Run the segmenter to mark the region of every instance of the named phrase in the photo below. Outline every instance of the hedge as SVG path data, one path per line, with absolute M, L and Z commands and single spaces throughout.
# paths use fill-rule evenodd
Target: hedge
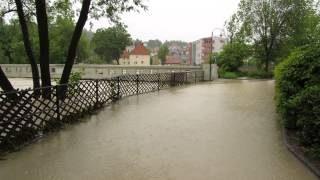
M 308 147 L 316 152 L 320 152 L 318 147 L 320 147 L 320 45 L 314 45 L 312 46 L 304 47 L 294 51 L 288 58 L 278 65 L 275 71 L 276 87 L 276 92 L 277 108 L 282 117 L 284 126 L 287 128 L 297 130 L 302 145 Z
M 305 47 L 294 52 L 276 68 L 275 72 L 276 84 L 276 96 L 278 109 L 284 120 L 286 128 L 297 128 L 296 124 L 297 122 L 297 116 L 296 112 L 291 110 L 292 107 L 290 106 L 289 101 L 296 97 L 300 92 L 307 88 L 311 86 L 320 84 L 320 47 Z

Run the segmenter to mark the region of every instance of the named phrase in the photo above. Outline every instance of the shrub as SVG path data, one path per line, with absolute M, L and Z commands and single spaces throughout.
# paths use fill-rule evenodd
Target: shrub
M 243 64 L 243 60 L 247 58 L 250 54 L 250 47 L 247 45 L 243 43 L 239 42 L 233 42 L 235 43 L 230 43 L 224 46 L 223 51 L 219 54 L 218 59 L 218 64 L 219 66 L 227 71 L 231 71 L 233 72 L 238 71 L 238 68 Z
M 261 79 L 268 79 L 273 78 L 273 72 L 260 71 L 258 70 L 259 71 L 249 72 L 248 71 L 247 75 L 252 78 Z
M 276 90 L 277 108 L 283 119 L 284 124 L 286 128 L 290 128 L 297 129 L 298 115 L 298 111 L 296 111 L 297 105 L 293 102 L 298 100 L 293 99 L 299 99 L 300 93 L 309 87 L 320 84 L 320 51 L 319 46 L 309 46 L 297 50 L 292 53 L 288 58 L 278 65 L 275 71 L 276 83 Z
M 71 72 L 69 79 L 69 84 L 78 84 L 80 82 L 81 78 L 81 72 Z M 55 82 L 58 86 L 60 83 L 60 79 L 55 79 Z
M 235 72 L 230 72 L 226 71 L 223 69 L 219 69 L 218 74 L 219 72 L 219 78 L 230 79 L 235 79 L 239 77 L 237 73 Z
M 296 95 L 293 99 L 289 100 L 288 105 L 291 109 L 297 116 L 297 127 L 300 129 L 299 136 L 302 144 L 308 146 L 320 146 L 320 85 L 315 85 L 306 88 Z

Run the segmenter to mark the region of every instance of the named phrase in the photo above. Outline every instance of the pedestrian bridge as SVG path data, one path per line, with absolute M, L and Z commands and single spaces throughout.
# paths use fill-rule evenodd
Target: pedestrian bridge
M 291 154 L 287 151 L 282 141 L 281 131 L 275 110 L 274 95 L 274 81 L 236 80 L 221 80 L 213 82 L 172 88 L 158 92 L 125 98 L 109 106 L 92 116 L 83 119 L 82 123 L 70 126 L 63 130 L 49 135 L 35 143 L 24 148 L 19 152 L 12 153 L 6 156 L 6 160 L 0 161 L 0 179 L 56 179 L 79 180 L 84 179 L 107 180 L 161 180 L 165 179 L 176 180 L 259 180 L 263 179 L 270 180 L 311 180 L 317 178 Z

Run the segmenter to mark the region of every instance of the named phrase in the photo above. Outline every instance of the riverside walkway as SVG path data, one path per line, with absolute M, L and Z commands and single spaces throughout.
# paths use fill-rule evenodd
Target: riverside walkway
M 215 82 L 168 89 L 159 92 L 125 98 L 105 108 L 95 115 L 86 118 L 82 123 L 70 126 L 63 130 L 49 135 L 37 142 L 22 149 L 22 151 L 9 154 L 5 160 L 0 161 L 0 179 L 7 180 L 35 180 L 50 179 L 85 180 L 89 179 L 96 180 L 303 180 L 318 179 L 284 147 L 279 122 L 275 111 L 274 94 L 274 81 L 236 80 L 221 80 Z

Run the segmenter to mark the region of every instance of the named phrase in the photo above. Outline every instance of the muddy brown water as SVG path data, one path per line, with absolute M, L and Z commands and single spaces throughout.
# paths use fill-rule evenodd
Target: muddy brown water
M 161 92 L 126 98 L 110 106 L 93 116 L 86 118 L 82 123 L 70 126 L 59 132 L 50 134 L 39 141 L 24 148 L 19 152 L 12 153 L 6 156 L 6 160 L 0 162 L 0 180 L 7 180 L 52 180 L 85 180 L 89 179 L 106 180 L 307 180 L 318 179 L 284 147 L 280 128 L 275 110 L 274 95 L 274 81 L 259 81 L 241 80 L 231 81 L 221 80 L 213 83 L 206 83 L 160 91 Z

